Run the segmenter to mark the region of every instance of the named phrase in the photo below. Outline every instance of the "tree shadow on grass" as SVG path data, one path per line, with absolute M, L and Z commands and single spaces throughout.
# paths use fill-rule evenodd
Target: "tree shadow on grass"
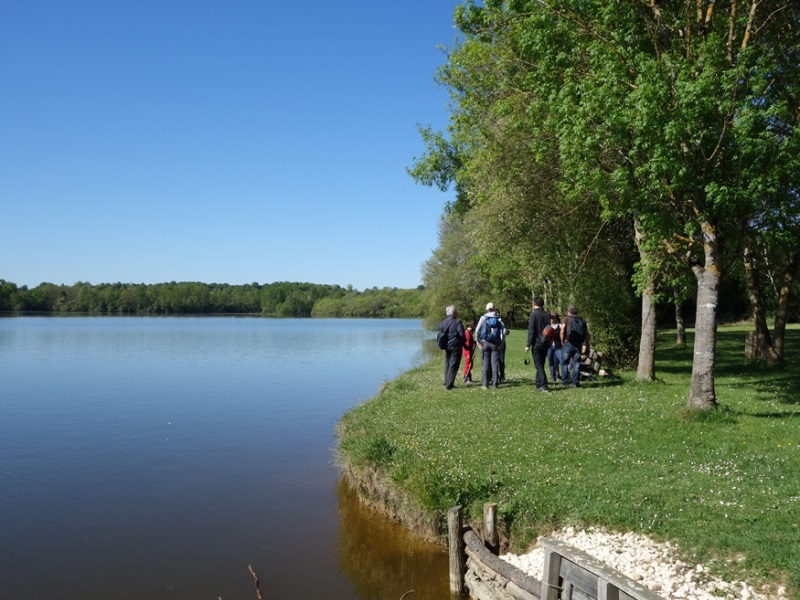
M 759 401 L 777 403 L 789 406 L 800 406 L 800 360 L 796 359 L 800 351 L 800 330 L 793 328 L 786 331 L 784 350 L 785 362 L 770 365 L 757 361 L 748 360 L 745 356 L 745 340 L 749 329 L 741 327 L 722 328 L 718 331 L 716 351 L 715 380 L 718 389 L 751 389 L 759 395 Z M 687 333 L 687 345 L 682 347 L 674 345 L 674 332 L 662 331 L 659 335 L 659 343 L 656 356 L 656 373 L 662 375 L 691 376 L 694 347 L 694 332 Z M 749 413 L 734 411 L 738 414 L 766 418 L 785 418 L 800 417 L 800 413 L 790 409 L 785 413 L 772 410 L 762 413 Z

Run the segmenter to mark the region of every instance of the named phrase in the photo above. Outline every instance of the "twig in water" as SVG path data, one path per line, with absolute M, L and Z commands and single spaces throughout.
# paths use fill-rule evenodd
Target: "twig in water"
M 260 584 L 259 579 L 252 566 L 253 565 L 248 565 L 248 568 L 253 578 L 256 591 L 256 596 L 257 600 L 263 600 L 263 598 L 259 588 Z
M 401 596 L 400 600 L 404 600 L 407 595 L 415 592 L 416 591 L 412 589 L 403 594 L 403 596 Z

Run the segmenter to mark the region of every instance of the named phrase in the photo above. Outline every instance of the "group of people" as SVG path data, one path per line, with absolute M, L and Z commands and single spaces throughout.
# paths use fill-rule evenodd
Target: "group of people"
M 448 390 L 454 387 L 463 357 L 464 361 L 463 380 L 466 384 L 472 383 L 472 372 L 475 352 L 480 347 L 482 360 L 481 383 L 483 388 L 496 388 L 505 380 L 505 359 L 506 341 L 509 331 L 494 304 L 490 302 L 486 306 L 486 311 L 480 318 L 476 327 L 472 321 L 467 322 L 466 329 L 458 318 L 456 307 L 452 305 L 446 308 L 446 317 L 439 327 L 440 347 L 445 350 L 445 363 L 444 386 Z M 569 306 L 568 315 L 562 324 L 559 313 L 545 311 L 543 299 L 535 296 L 529 319 L 526 352 L 531 351 L 535 372 L 536 390 L 540 392 L 550 391 L 544 363 L 549 364 L 550 378 L 554 383 L 560 380 L 562 386 L 580 387 L 580 358 L 582 352 L 589 352 L 589 333 L 585 322 L 578 314 L 576 306 Z

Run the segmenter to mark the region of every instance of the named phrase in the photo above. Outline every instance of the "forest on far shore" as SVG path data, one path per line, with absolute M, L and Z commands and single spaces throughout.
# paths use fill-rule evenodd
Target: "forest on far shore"
M 256 314 L 279 317 L 358 317 L 381 318 L 420 318 L 423 314 L 423 285 L 413 289 L 379 288 L 375 287 L 359 291 L 349 286 L 288 282 L 237 285 L 193 282 L 175 282 L 151 284 L 117 283 L 92 284 L 81 282 L 70 285 L 41 284 L 33 288 L 22 286 L 0 279 L 0 312 L 79 313 L 118 315 L 213 314 Z

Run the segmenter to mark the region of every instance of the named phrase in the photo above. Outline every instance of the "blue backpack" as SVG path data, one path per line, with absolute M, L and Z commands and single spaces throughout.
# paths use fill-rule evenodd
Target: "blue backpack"
M 490 316 L 485 319 L 484 326 L 483 340 L 492 343 L 500 343 L 502 340 L 502 334 L 503 324 L 501 318 L 494 316 Z

